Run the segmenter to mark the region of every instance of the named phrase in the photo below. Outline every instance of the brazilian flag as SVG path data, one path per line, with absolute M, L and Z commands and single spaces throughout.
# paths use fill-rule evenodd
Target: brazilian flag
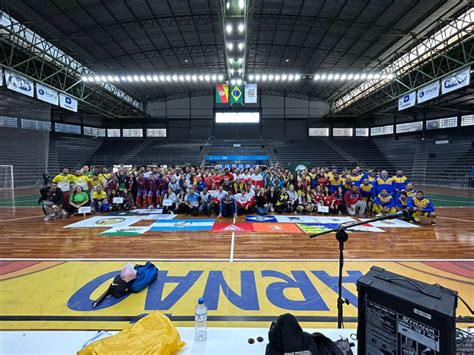
M 231 90 L 230 95 L 231 100 L 230 101 L 231 105 L 236 104 L 243 104 L 243 91 L 241 86 L 235 85 L 234 85 Z

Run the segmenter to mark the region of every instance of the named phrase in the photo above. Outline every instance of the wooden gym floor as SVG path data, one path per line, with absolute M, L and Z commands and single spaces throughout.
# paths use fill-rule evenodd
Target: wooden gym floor
M 290 312 L 303 319 L 303 326 L 324 328 L 335 327 L 338 244 L 332 233 L 309 240 L 307 234 L 222 233 L 201 232 L 149 232 L 135 237 L 98 236 L 103 229 L 87 228 L 73 229 L 61 228 L 83 218 L 78 216 L 44 223 L 41 209 L 34 207 L 36 197 L 24 195 L 15 209 L 0 195 L 0 329 L 121 329 L 137 317 L 156 309 L 166 313 L 178 326 L 192 326 L 193 310 L 196 299 L 204 294 L 215 302 L 215 309 L 210 311 L 210 326 L 239 327 L 268 327 L 269 322 L 278 314 Z M 438 205 L 445 199 L 450 207 L 437 207 L 437 226 L 425 222 L 418 228 L 383 228 L 385 233 L 351 233 L 345 249 L 346 264 L 344 286 L 352 301 L 345 314 L 348 327 L 356 327 L 357 303 L 356 280 L 374 265 L 429 283 L 437 283 L 458 291 L 469 304 L 474 304 L 474 209 L 472 199 L 455 201 L 440 195 Z M 126 261 L 141 262 L 152 260 L 160 268 L 159 282 L 148 290 L 119 301 L 110 299 L 103 309 L 90 309 L 91 301 L 104 291 L 113 276 Z M 471 326 L 474 320 L 470 317 L 460 319 L 458 325 Z M 457 316 L 471 316 L 460 302 Z M 269 290 L 282 285 L 285 293 L 270 294 Z M 140 221 L 135 225 L 148 224 L 153 221 Z M 234 222 L 245 222 L 243 216 Z M 231 223 L 231 218 L 220 221 Z

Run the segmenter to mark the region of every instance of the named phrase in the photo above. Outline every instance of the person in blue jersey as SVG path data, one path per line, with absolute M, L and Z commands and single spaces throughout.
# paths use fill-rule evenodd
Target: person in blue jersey
M 237 217 L 237 206 L 236 201 L 230 192 L 221 199 L 219 216 L 218 214 L 217 218 L 226 217 Z
M 196 192 L 194 187 L 193 186 L 189 188 L 189 193 L 187 194 L 186 195 L 184 200 L 186 205 L 189 207 L 190 214 L 194 216 L 198 216 L 199 212 L 199 201 L 200 197 L 198 193 Z
M 367 210 L 370 211 L 372 210 L 373 200 L 375 199 L 376 195 L 376 190 L 373 184 L 369 182 L 368 178 L 364 178 L 362 183 L 359 187 L 360 192 L 367 204 Z
M 351 183 L 356 185 L 358 187 L 362 184 L 364 176 L 365 175 L 359 172 L 361 171 L 357 168 L 356 168 L 351 171 L 350 179 Z
M 423 191 L 417 191 L 416 196 L 413 200 L 413 217 L 416 222 L 421 222 L 421 217 L 425 217 L 429 219 L 432 225 L 436 225 L 436 218 L 435 209 L 431 201 L 425 197 Z
M 399 196 L 395 198 L 395 206 L 397 210 L 397 211 L 406 210 L 413 210 L 413 200 L 412 198 L 408 196 L 407 192 L 404 190 L 402 190 L 399 195 Z
M 335 193 L 339 187 L 343 188 L 344 183 L 343 179 L 337 174 L 336 174 L 332 176 L 329 181 L 329 188 L 331 193 Z
M 393 179 L 388 176 L 388 174 L 387 170 L 382 170 L 381 175 L 376 178 L 375 182 L 376 192 L 378 196 L 384 189 L 388 192 L 387 193 L 391 195 L 393 193 L 394 189 L 394 183 Z
M 381 216 L 387 214 L 395 213 L 396 212 L 395 201 L 391 194 L 390 195 L 386 189 L 382 189 L 380 193 L 374 200 L 373 205 L 373 209 L 374 213 L 378 216 Z
M 395 198 L 396 197 L 400 194 L 401 191 L 406 189 L 406 186 L 408 182 L 408 178 L 403 174 L 403 170 L 397 170 L 396 175 L 392 177 L 394 190 L 393 192 Z
M 408 196 L 415 199 L 417 190 L 415 188 L 414 184 L 410 182 L 408 183 L 407 184 L 405 190 L 406 191 Z

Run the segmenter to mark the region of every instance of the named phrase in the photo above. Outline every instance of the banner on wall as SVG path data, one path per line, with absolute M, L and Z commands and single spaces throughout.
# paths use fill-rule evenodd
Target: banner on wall
M 234 85 L 230 93 L 230 101 L 231 105 L 238 104 L 242 104 L 243 102 L 243 96 L 242 87 L 237 85 Z
M 430 100 L 439 96 L 440 87 L 440 83 L 441 82 L 437 81 L 430 84 L 424 86 L 417 90 L 417 101 L 418 103 L 422 103 Z
M 0 68 L 0 86 L 3 86 L 3 68 Z
M 255 83 L 251 83 L 249 84 L 245 84 L 245 103 L 249 104 L 250 103 L 257 103 L 257 84 Z
M 77 112 L 78 108 L 78 104 L 77 100 L 67 95 L 60 93 L 59 96 L 60 103 L 60 107 L 64 108 L 71 111 Z
M 228 104 L 229 102 L 229 89 L 227 84 L 217 84 L 216 87 L 216 103 L 219 104 Z
M 34 82 L 31 80 L 23 76 L 7 70 L 5 72 L 5 76 L 6 84 L 7 88 L 13 91 L 32 97 L 34 96 Z
M 398 107 L 399 111 L 403 110 L 410 107 L 415 106 L 416 102 L 416 91 L 412 91 L 403 95 L 403 96 L 399 98 L 398 103 Z
M 47 87 L 41 84 L 37 83 L 36 86 L 36 95 L 39 100 L 52 104 L 57 106 L 58 104 L 59 99 L 59 95 L 57 91 L 53 89 Z
M 469 66 L 454 73 L 446 77 L 441 80 L 442 85 L 441 88 L 442 94 L 445 94 L 466 86 L 470 85 L 470 73 L 471 67 Z

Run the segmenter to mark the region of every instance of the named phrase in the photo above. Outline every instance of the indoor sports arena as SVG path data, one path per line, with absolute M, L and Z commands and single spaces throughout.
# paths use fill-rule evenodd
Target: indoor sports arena
M 474 354 L 474 83 L 474 0 L 0 0 L 0 354 L 161 354 L 432 355 Z

